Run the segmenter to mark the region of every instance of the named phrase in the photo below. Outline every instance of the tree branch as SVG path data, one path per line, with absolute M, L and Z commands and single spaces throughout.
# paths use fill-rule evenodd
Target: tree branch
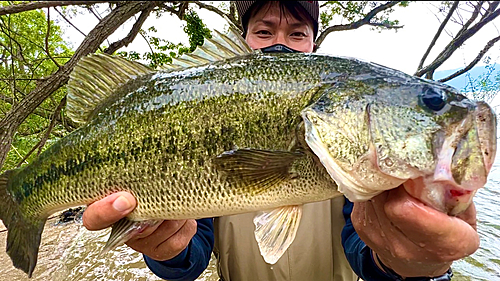
M 50 27 L 50 8 L 47 8 L 47 30 L 45 38 L 45 51 L 47 55 L 58 68 L 60 68 L 61 67 L 57 61 L 51 56 L 49 46 Z
M 55 7 L 54 6 L 54 10 L 69 24 L 74 28 L 81 34 L 85 37 L 88 36 L 84 33 L 74 25 L 71 21 L 66 18 L 66 16 Z
M 45 8 L 61 6 L 78 5 L 88 5 L 107 2 L 111 1 L 37 1 L 35 2 L 25 3 L 6 6 L 0 8 L 0 16 L 9 14 L 13 14 L 27 11 Z
M 182 1 L 184 2 L 176 1 L 165 1 L 160 7 L 160 9 L 163 9 L 167 11 L 173 15 L 177 16 L 180 20 L 183 20 L 184 10 L 187 9 L 189 2 L 190 1 Z M 170 3 L 174 5 L 174 6 L 169 6 L 164 4 L 166 3 Z M 177 7 L 178 9 L 179 10 L 174 9 Z M 179 4 L 176 7 L 175 5 Z
M 50 114 L 49 110 L 39 107 L 33 111 L 32 114 L 33 114 L 40 117 L 44 119 L 47 119 Z M 69 125 L 67 122 L 63 122 L 63 119 L 58 114 L 56 121 L 60 122 L 65 127 L 67 131 L 71 131 L 78 127 L 76 125 L 75 123 L 74 125 L 72 121 Z M 9 104 L 13 105 L 17 102 L 13 98 L 0 94 L 0 100 L 1 100 Z
M 52 131 L 57 119 L 57 116 L 60 115 L 62 109 L 66 104 L 66 96 L 61 99 L 61 100 L 59 104 L 55 110 L 54 111 L 50 120 L 51 120 L 48 128 L 43 137 L 41 138 L 39 148 L 37 155 L 38 156 L 42 151 L 42 149 L 49 137 Z M 27 158 L 30 155 L 26 155 Z
M 489 41 L 482 50 L 481 50 L 473 61 L 463 69 L 456 72 L 445 78 L 438 80 L 440 82 L 445 82 L 450 80 L 468 71 L 474 67 L 481 59 L 486 53 L 494 44 L 500 40 L 500 36 L 497 37 Z
M 461 35 L 462 33 L 466 31 L 469 26 L 475 21 L 481 10 L 482 4 L 483 6 L 484 1 L 479 1 L 474 8 L 474 10 L 471 16 L 467 22 L 462 26 L 461 30 L 457 33 L 457 37 Z M 481 20 L 482 20 L 485 18 L 483 17 Z
M 364 25 L 374 25 L 378 23 L 372 23 L 370 22 L 377 14 L 394 6 L 402 1 L 392 1 L 385 4 L 379 6 L 370 11 L 364 18 L 350 24 L 338 25 L 331 26 L 326 29 L 320 34 L 316 40 L 315 44 L 319 47 L 329 33 L 336 31 L 339 31 L 356 29 Z M 389 28 L 400 28 L 403 26 L 393 26 Z
M 96 14 L 96 13 L 92 7 L 93 6 L 89 6 L 88 8 L 87 6 L 87 10 L 91 12 L 96 18 L 99 22 L 100 20 L 101 22 L 102 18 L 100 15 Z
M 4 51 L 5 50 L 10 53 L 11 57 L 12 60 L 17 59 L 25 65 L 29 66 L 23 54 L 23 48 L 21 44 L 10 34 L 13 33 L 16 35 L 20 35 L 10 30 L 10 24 L 9 22 L 9 27 L 3 25 L 6 25 L 4 24 L 0 25 L 0 28 L 5 35 L 9 38 L 8 42 L 9 46 L 4 45 L 0 41 L 0 46 L 4 47 Z M 18 52 L 14 52 L 14 48 L 12 43 L 13 41 L 18 48 Z M 10 19 L 9 17 L 9 21 L 10 23 Z
M 392 25 L 385 23 L 370 23 L 372 22 L 366 24 L 366 25 L 378 27 L 384 27 L 388 29 L 397 29 L 402 28 L 405 26 L 400 26 Z
M 467 40 L 475 34 L 485 25 L 500 15 L 500 9 L 493 12 L 477 23 L 469 29 L 464 31 L 459 35 L 452 40 L 437 57 L 432 63 L 420 70 L 413 75 L 420 77 L 427 73 L 431 73 L 440 66 Z M 430 79 L 433 77 L 427 77 Z
M 135 39 L 135 38 L 141 29 L 141 28 L 143 24 L 150 14 L 154 7 L 152 6 L 147 9 L 143 11 L 137 20 L 134 24 L 128 35 L 122 39 L 111 44 L 104 52 L 108 54 L 112 54 L 117 50 L 124 46 L 126 46 Z
M 0 94 L 0 100 L 1 100 L 12 105 L 15 104 L 15 99 L 11 97 L 10 97 Z
M 434 37 L 428 47 L 425 53 L 421 59 L 419 64 L 417 68 L 417 71 L 421 69 L 431 50 L 434 46 L 437 40 L 440 36 L 444 28 L 451 17 L 455 11 L 459 4 L 459 1 L 455 1 L 448 14 L 444 20 L 439 27 Z
M 118 6 L 114 9 L 98 23 L 83 41 L 76 51 L 71 59 L 55 73 L 46 78 L 48 79 L 39 85 L 9 111 L 0 122 L 0 166 L 2 166 L 5 160 L 11 145 L 14 134 L 21 123 L 48 97 L 56 90 L 67 83 L 70 74 L 80 59 L 85 56 L 96 51 L 101 43 L 107 38 L 120 26 L 137 13 L 151 8 L 157 6 L 160 2 L 146 1 L 130 1 Z
M 230 22 L 240 29 L 242 31 L 243 31 L 241 26 L 239 20 L 237 20 L 234 13 L 231 13 L 227 14 L 222 11 L 219 9 L 211 5 L 208 5 L 199 1 L 190 1 L 193 3 L 197 5 L 198 5 L 198 7 L 206 9 L 213 12 L 226 19 L 226 18 L 230 20 Z

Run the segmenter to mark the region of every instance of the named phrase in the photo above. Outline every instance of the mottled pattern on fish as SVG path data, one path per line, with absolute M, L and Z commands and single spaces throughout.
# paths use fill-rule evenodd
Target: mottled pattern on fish
M 106 250 L 131 236 L 145 220 L 199 218 L 235 214 L 257 210 L 268 210 L 254 219 L 256 240 L 265 262 L 275 263 L 293 241 L 302 215 L 301 204 L 328 199 L 343 194 L 353 201 L 368 200 L 382 192 L 402 185 L 408 193 L 439 210 L 452 214 L 460 213 L 469 206 L 475 191 L 484 185 L 496 152 L 496 117 L 486 103 L 470 101 L 449 86 L 411 76 L 392 69 L 354 59 L 308 54 L 281 54 L 267 55 L 251 50 L 237 33 L 232 32 L 227 36 L 218 33 L 216 41 L 209 39 L 191 55 L 182 55 L 168 70 L 154 71 L 142 65 L 106 55 L 93 55 L 80 61 L 71 75 L 66 114 L 82 127 L 52 145 L 28 166 L 0 174 L 0 217 L 8 228 L 7 250 L 15 266 L 31 275 L 35 267 L 41 234 L 46 217 L 57 210 L 93 202 L 117 191 L 130 191 L 139 203 L 131 214 L 114 225 Z
M 118 190 L 132 191 L 138 201 L 138 206 L 130 217 L 137 219 L 164 218 L 177 219 L 221 215 L 323 199 L 330 198 L 335 188 L 334 183 L 310 157 L 297 162 L 298 179 L 281 187 L 263 191 L 236 188 L 221 180 L 220 173 L 213 168 L 212 159 L 223 152 L 237 148 L 250 148 L 289 151 L 296 141 L 296 131 L 301 120 L 299 112 L 308 105 L 320 86 L 326 69 L 335 69 L 339 72 L 348 73 L 347 67 L 355 67 L 351 61 L 312 56 L 289 56 L 273 57 L 258 55 L 253 58 L 245 58 L 207 68 L 203 67 L 175 73 L 159 73 L 132 81 L 120 90 L 124 98 L 103 111 L 90 123 L 50 147 L 32 164 L 21 171 L 10 186 L 17 200 L 24 206 L 28 216 L 46 216 L 55 210 L 79 204 L 87 204 Z M 320 186 L 324 191 L 316 190 Z
M 118 190 L 132 191 L 138 201 L 138 206 L 130 217 L 136 219 L 166 218 L 175 219 L 215 216 L 320 200 L 331 197 L 336 184 L 324 176 L 323 167 L 318 167 L 308 149 L 302 145 L 310 156 L 299 160 L 298 177 L 277 188 L 265 189 L 233 186 L 213 166 L 212 159 L 225 151 L 242 148 L 283 151 L 290 151 L 294 145 L 303 144 L 302 135 L 297 139 L 301 111 L 322 95 L 327 98 L 327 103 L 317 102 L 318 107 L 333 106 L 329 117 L 341 128 L 317 126 L 318 130 L 329 129 L 324 134 L 336 134 L 329 152 L 347 170 L 358 168 L 356 163 L 366 154 L 373 142 L 378 143 L 377 152 L 387 160 L 379 163 L 390 175 L 393 171 L 398 178 L 413 177 L 415 172 L 431 173 L 434 168 L 434 158 L 439 145 L 433 146 L 433 134 L 448 123 L 463 120 L 471 108 L 455 107 L 445 114 L 431 118 L 419 104 L 418 93 L 432 87 L 448 92 L 450 87 L 434 84 L 385 68 L 349 59 L 300 54 L 284 55 L 254 55 L 177 72 L 160 72 L 133 80 L 120 89 L 117 95 L 122 97 L 102 110 L 90 123 L 53 145 L 32 164 L 21 170 L 9 186 L 9 190 L 22 205 L 27 216 L 46 216 L 56 210 L 80 204 L 87 204 Z M 373 173 L 374 166 L 370 164 L 357 172 L 373 176 L 371 182 L 384 188 L 391 183 Z M 369 109 L 372 129 L 368 127 L 366 120 L 367 104 Z M 392 163 L 394 153 L 402 163 Z M 425 122 L 415 127 L 415 122 Z M 339 137 L 342 132 L 346 138 Z

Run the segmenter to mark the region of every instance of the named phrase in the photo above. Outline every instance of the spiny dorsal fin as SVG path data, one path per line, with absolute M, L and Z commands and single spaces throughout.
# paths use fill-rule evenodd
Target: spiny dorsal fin
M 252 49 L 234 27 L 230 27 L 227 35 L 223 34 L 216 30 L 214 30 L 212 38 L 205 38 L 203 46 L 198 46 L 191 54 L 184 54 L 178 58 L 174 58 L 171 64 L 164 67 L 167 70 L 176 70 L 195 66 L 199 66 L 218 61 L 249 54 L 255 51 Z
M 144 65 L 118 57 L 114 57 L 103 54 L 91 54 L 78 62 L 70 76 L 68 84 L 67 107 L 66 105 L 67 115 L 75 122 L 80 123 L 84 123 L 90 120 L 98 108 L 113 96 L 117 89 L 132 79 L 147 74 L 152 73 L 154 70 Z

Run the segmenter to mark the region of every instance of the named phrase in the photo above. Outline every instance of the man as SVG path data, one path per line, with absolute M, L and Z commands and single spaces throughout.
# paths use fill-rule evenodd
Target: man
M 274 265 L 267 265 L 259 254 L 253 234 L 252 214 L 246 214 L 216 218 L 212 226 L 212 219 L 171 221 L 164 221 L 159 225 L 150 227 L 128 241 L 127 245 L 144 254 L 146 263 L 160 277 L 171 280 L 194 280 L 208 264 L 215 237 L 214 252 L 218 258 L 219 274 L 225 280 L 357 280 L 351 268 L 364 280 L 402 280 L 406 277 L 419 277 L 405 280 L 449 280 L 450 276 L 447 272 L 453 261 L 471 254 L 478 248 L 479 240 L 475 227 L 475 209 L 473 204 L 460 217 L 450 217 L 431 208 L 409 195 L 401 187 L 384 193 L 366 202 L 353 204 L 341 197 L 331 200 L 305 205 L 301 224 L 295 240 L 282 258 Z M 238 12 L 245 30 L 244 36 L 251 48 L 266 51 L 284 50 L 275 46 L 280 44 L 286 46 L 288 51 L 311 52 L 315 49 L 314 40 L 317 34 L 319 9 L 317 1 L 237 1 Z M 89 206 L 83 217 L 84 225 L 91 230 L 101 229 L 109 226 L 132 211 L 137 203 L 131 194 L 119 192 Z

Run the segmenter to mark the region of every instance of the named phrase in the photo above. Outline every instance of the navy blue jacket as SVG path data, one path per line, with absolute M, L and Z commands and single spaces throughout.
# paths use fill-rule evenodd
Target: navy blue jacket
M 211 218 L 197 220 L 197 232 L 189 244 L 187 248 L 178 255 L 170 260 L 164 261 L 158 261 L 154 260 L 149 257 L 144 255 L 144 260 L 153 273 L 161 278 L 173 281 L 195 280 L 205 269 L 209 263 L 214 245 L 214 236 L 213 219 Z
M 144 258 L 147 265 L 156 275 L 164 279 L 174 281 L 195 280 L 205 269 L 209 263 L 214 244 L 213 223 L 213 219 L 201 219 L 196 221 L 198 222 L 198 228 L 197 232 L 186 249 L 173 259 L 166 261 L 156 261 L 146 256 Z M 356 274 L 366 281 L 391 280 L 392 278 L 379 269 L 374 262 L 371 251 L 359 237 L 355 231 L 351 221 L 350 215 L 354 204 L 346 199 L 344 204 L 343 213 L 346 223 L 342 232 L 342 242 L 345 254 L 352 268 Z

